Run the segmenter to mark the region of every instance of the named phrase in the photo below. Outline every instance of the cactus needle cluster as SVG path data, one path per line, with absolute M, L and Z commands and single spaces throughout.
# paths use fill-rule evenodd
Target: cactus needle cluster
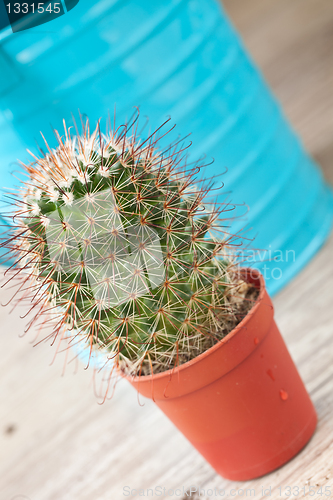
M 186 151 L 176 145 L 161 152 L 158 131 L 144 141 L 139 140 L 133 127 L 126 126 L 103 135 L 98 127 L 91 132 L 87 120 L 81 134 L 65 127 L 63 136 L 57 133 L 58 146 L 42 154 L 24 167 L 27 177 L 14 197 L 14 207 L 11 213 L 11 233 L 3 244 L 15 262 L 13 273 L 20 282 L 18 293 L 21 300 L 29 299 L 33 313 L 31 324 L 40 322 L 53 325 L 50 337 L 53 341 L 66 337 L 91 353 L 99 349 L 113 365 L 127 374 L 144 375 L 164 371 L 192 359 L 223 338 L 239 321 L 239 302 L 244 300 L 248 286 L 238 277 L 234 262 L 234 238 L 225 230 L 228 208 L 205 201 L 212 185 L 197 181 L 198 168 L 186 165 Z

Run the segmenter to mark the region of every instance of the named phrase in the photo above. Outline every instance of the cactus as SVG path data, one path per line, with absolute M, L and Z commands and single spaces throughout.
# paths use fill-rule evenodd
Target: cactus
M 226 225 L 228 206 L 217 206 L 205 200 L 214 183 L 199 183 L 196 179 L 199 168 L 186 166 L 186 151 L 177 144 L 162 153 L 159 149 L 159 130 L 151 135 L 147 141 L 140 142 L 133 131 L 133 123 L 106 135 L 100 132 L 99 125 L 91 134 L 88 120 L 81 134 L 72 135 L 67 127 L 62 138 L 57 131 L 58 148 L 48 150 L 25 167 L 28 178 L 14 198 L 15 209 L 12 215 L 12 233 L 3 244 L 15 260 L 14 275 L 20 282 L 21 299 L 30 299 L 34 313 L 32 324 L 39 321 L 53 325 L 51 340 L 67 338 L 89 349 L 90 354 L 97 349 L 127 374 L 141 375 L 163 371 L 190 360 L 219 341 L 243 318 L 248 286 L 240 279 L 234 262 L 235 238 L 222 230 Z

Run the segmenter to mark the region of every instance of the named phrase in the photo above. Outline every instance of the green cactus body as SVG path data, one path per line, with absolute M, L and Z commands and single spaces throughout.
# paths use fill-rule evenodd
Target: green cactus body
M 53 313 L 54 337 L 63 331 L 82 342 L 91 350 L 100 349 L 127 373 L 144 374 L 165 370 L 196 356 L 214 344 L 228 332 L 228 325 L 235 320 L 234 298 L 239 292 L 239 282 L 235 278 L 231 254 L 230 236 L 212 236 L 217 227 L 221 233 L 221 208 L 202 204 L 207 190 L 194 185 L 196 169 L 186 169 L 181 151 L 159 153 L 156 135 L 143 145 L 126 133 L 104 136 L 96 130 L 91 135 L 87 124 L 83 136 L 73 136 L 65 128 L 65 139 L 58 136 L 59 146 L 26 167 L 29 177 L 25 184 L 23 198 L 17 197 L 13 239 L 6 241 L 11 253 L 16 253 L 18 270 L 24 270 L 23 279 L 30 280 L 30 293 L 41 306 L 35 318 Z

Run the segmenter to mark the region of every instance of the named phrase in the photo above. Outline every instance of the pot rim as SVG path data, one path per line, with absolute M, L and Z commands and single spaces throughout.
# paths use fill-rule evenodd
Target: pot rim
M 239 273 L 251 279 L 247 281 L 253 284 L 259 289 L 259 294 L 252 308 L 248 311 L 246 315 L 233 330 L 211 347 L 194 358 L 180 365 L 156 374 L 146 375 L 126 375 L 119 370 L 121 376 L 129 381 L 133 384 L 147 383 L 151 382 L 153 383 L 164 378 L 172 376 L 185 370 L 200 362 L 222 347 L 222 345 L 227 343 L 239 333 L 257 310 L 265 296 L 267 295 L 264 278 L 260 271 L 256 269 L 247 267 L 248 268 L 240 268 Z

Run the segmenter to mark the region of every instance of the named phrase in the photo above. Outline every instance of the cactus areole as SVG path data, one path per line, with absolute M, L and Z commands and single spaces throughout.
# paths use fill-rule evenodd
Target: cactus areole
M 88 121 L 82 124 L 82 133 L 64 127 L 64 136 L 57 132 L 58 146 L 43 153 L 24 167 L 27 177 L 16 193 L 11 193 L 12 206 L 9 215 L 12 229 L 2 244 L 8 251 L 8 257 L 16 262 L 7 272 L 9 282 L 18 281 L 14 301 L 28 301 L 33 316 L 29 325 L 53 326 L 48 338 L 59 346 L 64 339 L 79 352 L 87 354 L 88 365 L 97 353 L 102 362 L 100 370 L 109 368 L 110 376 L 121 373 L 144 395 L 155 398 L 156 402 L 221 474 L 232 479 L 246 479 L 264 474 L 288 460 L 307 442 L 313 432 L 316 419 L 314 409 L 273 320 L 273 312 L 261 278 L 251 279 L 234 264 L 241 237 L 228 234 L 229 204 L 216 205 L 211 197 L 217 180 L 198 181 L 199 165 L 186 165 L 187 148 L 180 141 L 163 151 L 159 147 L 159 139 L 164 129 L 158 130 L 141 143 L 137 135 L 137 119 L 105 135 L 97 127 L 91 133 Z M 257 359 L 260 348 L 275 367 L 279 357 L 279 368 L 267 382 L 266 363 Z M 204 413 L 206 400 L 213 425 L 206 426 Z M 287 394 L 290 390 L 290 398 L 272 397 L 282 390 Z M 244 398 L 249 399 L 244 420 Z

